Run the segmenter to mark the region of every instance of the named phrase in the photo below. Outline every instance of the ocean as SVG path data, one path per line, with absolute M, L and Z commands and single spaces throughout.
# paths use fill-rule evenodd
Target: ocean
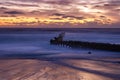
M 90 57 L 111 57 L 109 56 L 116 57 L 120 57 L 120 53 L 119 52 L 115 52 L 100 50 L 89 49 L 83 48 L 76 49 L 74 48 L 64 47 L 66 46 L 51 45 L 49 41 L 53 38 L 59 35 L 59 33 L 64 32 L 65 32 L 65 35 L 64 40 L 74 40 L 81 41 L 98 42 L 107 43 L 116 44 L 120 44 L 120 29 L 118 28 L 109 28 L 111 29 L 105 28 L 98 28 L 100 29 L 94 28 L 64 28 L 66 29 L 60 28 L 62 29 L 52 28 L 47 29 L 45 28 L 1 28 L 0 31 L 0 55 L 9 54 L 25 54 L 32 53 L 33 55 L 36 54 L 42 54 L 40 53 L 49 54 L 54 53 L 56 54 L 51 56 L 73 56 Z M 86 54 L 90 51 L 92 52 L 91 56 L 90 54 Z

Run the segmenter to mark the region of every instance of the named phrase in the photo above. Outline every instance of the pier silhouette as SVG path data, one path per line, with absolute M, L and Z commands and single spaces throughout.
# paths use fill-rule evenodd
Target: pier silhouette
M 63 40 L 65 33 L 61 33 L 61 34 L 58 35 L 60 36 L 53 38 L 55 39 L 51 39 L 50 42 L 51 45 L 59 45 L 73 48 L 88 48 L 95 49 L 104 50 L 113 51 L 120 52 L 120 44 L 117 44 L 105 43 L 91 42 L 84 41 L 80 41 L 66 40 L 67 41 Z

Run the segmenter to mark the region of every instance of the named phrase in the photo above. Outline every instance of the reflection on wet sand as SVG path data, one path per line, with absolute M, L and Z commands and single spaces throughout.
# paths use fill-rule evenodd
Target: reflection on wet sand
M 61 56 L 56 57 L 52 57 L 48 54 L 34 54 L 36 55 L 30 54 L 14 54 L 10 55 L 6 54 L 8 55 L 4 55 L 0 56 L 2 57 L 0 61 L 1 65 L 0 66 L 0 80 L 118 80 L 120 79 L 119 74 L 120 76 L 120 58 L 112 58 L 100 59 L 102 58 L 96 59 L 92 59 L 77 57 L 59 57 Z M 51 55 L 53 55 L 52 53 Z

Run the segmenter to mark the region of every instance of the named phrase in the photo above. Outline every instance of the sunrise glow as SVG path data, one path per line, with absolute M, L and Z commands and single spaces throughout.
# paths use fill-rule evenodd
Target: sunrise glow
M 47 25 L 47 26 L 52 25 L 60 25 L 64 26 L 65 24 L 74 25 L 78 25 L 78 27 L 82 24 L 87 24 L 91 23 L 96 25 L 97 24 L 105 25 L 114 24 L 119 25 L 120 13 L 119 15 L 120 9 L 120 1 L 118 0 L 112 1 L 114 0 L 96 0 L 92 1 L 88 0 L 51 0 L 25 0 L 27 1 L 21 0 L 0 0 L 0 21 L 0 25 L 1 27 L 6 26 L 12 26 L 12 24 L 15 28 L 15 26 L 28 25 L 36 26 Z

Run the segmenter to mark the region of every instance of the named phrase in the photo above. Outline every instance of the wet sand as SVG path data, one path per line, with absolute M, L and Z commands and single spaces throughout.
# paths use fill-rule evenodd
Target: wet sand
M 47 61 L 43 60 L 33 59 L 0 59 L 0 80 L 120 80 L 120 58 L 105 58 L 107 59 L 93 60 L 77 59 L 73 59 L 61 60 L 63 59 Z

